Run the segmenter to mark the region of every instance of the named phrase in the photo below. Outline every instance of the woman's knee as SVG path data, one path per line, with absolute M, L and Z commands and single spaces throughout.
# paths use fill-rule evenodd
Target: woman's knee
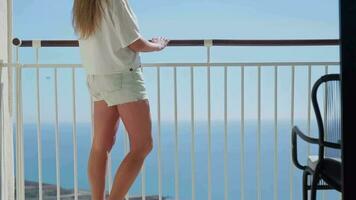
M 142 159 L 143 159 L 152 151 L 153 147 L 153 143 L 152 139 L 148 139 L 150 140 L 147 140 L 144 144 L 137 148 L 131 149 L 130 152 L 132 154 L 136 157 Z
M 145 150 L 146 155 L 147 155 L 152 151 L 153 147 L 153 142 L 151 138 L 149 141 L 150 142 L 148 142 L 146 147 Z
M 100 152 L 105 152 L 109 153 L 114 145 L 115 143 L 115 137 L 111 137 L 113 138 L 109 138 L 104 140 L 100 139 L 96 139 L 94 138 L 92 147 L 93 149 L 94 150 Z

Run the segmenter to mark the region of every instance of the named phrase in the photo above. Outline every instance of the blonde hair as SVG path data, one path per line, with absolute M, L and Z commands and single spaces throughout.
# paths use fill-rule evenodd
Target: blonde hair
M 75 33 L 80 36 L 81 39 L 85 39 L 89 37 L 95 32 L 98 27 L 100 27 L 100 23 L 103 15 L 103 9 L 105 5 L 103 5 L 108 3 L 108 0 L 74 0 L 72 12 L 72 23 Z

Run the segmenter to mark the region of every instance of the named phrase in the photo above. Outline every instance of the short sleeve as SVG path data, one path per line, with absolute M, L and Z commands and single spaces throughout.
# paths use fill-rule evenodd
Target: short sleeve
M 128 46 L 141 37 L 136 19 L 134 15 L 131 11 L 128 4 L 123 0 L 114 0 L 113 12 L 114 14 L 114 25 L 118 35 L 119 41 L 121 48 L 123 48 Z

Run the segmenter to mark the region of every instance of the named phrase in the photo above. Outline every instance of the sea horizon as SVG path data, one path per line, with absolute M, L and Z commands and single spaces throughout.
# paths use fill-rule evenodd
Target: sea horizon
M 273 199 L 275 129 L 273 120 L 261 120 L 261 127 L 261 193 L 265 199 Z M 174 177 L 175 163 L 175 132 L 174 121 L 161 121 L 161 151 L 162 195 L 168 197 L 175 197 Z M 240 176 L 241 158 L 241 130 L 240 123 L 229 120 L 227 125 L 228 157 L 228 189 L 229 199 L 239 199 L 241 190 Z M 277 137 L 278 167 L 277 181 L 278 185 L 278 199 L 289 199 L 290 183 L 290 163 L 291 155 L 290 142 L 291 124 L 290 120 L 278 121 Z M 190 121 L 178 121 L 178 143 L 179 193 L 180 199 L 191 199 L 191 144 L 192 134 Z M 257 124 L 255 120 L 245 120 L 244 141 L 245 170 L 244 175 L 245 179 L 244 190 L 247 199 L 257 199 L 257 153 L 258 149 L 257 142 Z M 223 158 L 224 152 L 224 121 L 218 120 L 211 120 L 212 182 L 212 199 L 221 199 L 224 195 L 224 162 Z M 196 184 L 196 199 L 207 199 L 208 151 L 208 121 L 195 121 L 195 150 L 196 166 L 195 170 Z M 73 123 L 60 122 L 59 126 L 60 148 L 60 184 L 61 188 L 74 189 L 73 168 Z M 54 124 L 41 123 L 42 137 L 42 181 L 49 184 L 56 184 L 55 161 L 55 139 Z M 87 161 L 91 144 L 91 123 L 77 123 L 78 181 L 79 190 L 90 191 L 86 175 Z M 24 128 L 25 170 L 25 179 L 29 181 L 38 181 L 37 146 L 37 123 L 25 123 Z M 158 195 L 158 163 L 157 156 L 158 144 L 157 123 L 153 120 L 152 129 L 154 148 L 145 161 L 146 183 L 146 195 Z M 111 177 L 113 177 L 116 169 L 126 153 L 125 134 L 122 134 L 124 126 L 120 125 L 115 144 L 111 152 Z M 301 171 L 293 168 L 293 196 L 296 200 L 301 198 Z M 130 190 L 129 194 L 133 196 L 141 195 L 141 172 Z M 302 144 L 299 149 L 301 159 L 306 158 L 307 146 Z M 305 130 L 307 121 L 300 121 L 296 120 L 295 124 Z M 317 127 L 312 123 L 311 132 L 316 133 Z M 331 196 L 335 196 L 337 192 L 326 192 Z M 312 148 L 314 154 L 317 150 Z

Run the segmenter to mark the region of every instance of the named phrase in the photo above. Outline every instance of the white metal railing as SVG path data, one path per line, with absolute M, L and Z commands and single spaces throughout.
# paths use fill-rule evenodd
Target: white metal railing
M 278 70 L 277 66 L 275 66 L 275 70 L 274 91 L 274 98 L 275 96 L 274 105 L 274 144 L 278 144 L 278 101 Z M 277 200 L 278 198 L 278 186 L 277 188 L 278 182 L 278 145 L 274 145 L 274 187 L 273 186 L 274 194 L 274 200 Z
M 158 137 L 157 146 L 158 194 L 160 200 L 163 198 L 162 181 L 161 136 L 161 68 L 168 67 L 173 69 L 174 93 L 174 157 L 174 183 L 175 199 L 178 200 L 181 188 L 179 186 L 179 145 L 178 125 L 177 76 L 177 68 L 182 67 L 190 68 L 190 81 L 191 105 L 190 109 L 191 121 L 191 182 L 192 200 L 196 200 L 196 180 L 195 135 L 196 131 L 195 120 L 195 105 L 194 76 L 195 68 L 202 67 L 207 68 L 207 88 L 208 146 L 207 159 L 208 157 L 208 169 L 207 180 L 208 188 L 207 195 L 209 200 L 212 200 L 212 192 L 213 188 L 212 175 L 212 157 L 211 153 L 212 143 L 211 132 L 212 134 L 211 119 L 211 67 L 220 67 L 224 69 L 224 149 L 223 153 L 224 167 L 223 169 L 224 200 L 231 199 L 229 195 L 229 179 L 240 179 L 240 199 L 249 199 L 248 195 L 245 188 L 246 181 L 245 156 L 245 106 L 245 91 L 247 86 L 245 84 L 245 69 L 250 67 L 257 68 L 257 118 L 256 173 L 256 192 L 258 200 L 262 200 L 261 169 L 261 120 L 262 100 L 261 96 L 262 78 L 261 69 L 264 67 L 272 67 L 274 70 L 274 81 L 273 85 L 274 95 L 274 149 L 271 155 L 274 164 L 273 193 L 273 199 L 278 200 L 279 187 L 278 180 L 279 165 L 278 148 L 278 139 L 279 135 L 278 126 L 278 70 L 282 68 L 289 68 L 291 79 L 290 126 L 294 126 L 295 116 L 295 69 L 299 67 L 308 67 L 308 88 L 309 94 L 311 89 L 311 81 L 312 67 L 323 66 L 326 74 L 329 66 L 338 66 L 339 62 L 274 62 L 252 63 L 211 63 L 210 54 L 210 43 L 207 43 L 207 62 L 203 63 L 145 63 L 141 65 L 145 68 L 156 68 L 157 82 L 157 133 Z M 39 72 L 40 68 L 54 68 L 55 132 L 56 179 L 57 189 L 57 200 L 61 199 L 60 188 L 60 154 L 59 137 L 60 133 L 58 129 L 59 124 L 58 113 L 57 69 L 62 68 L 72 68 L 72 104 L 73 124 L 72 128 L 73 152 L 74 163 L 73 167 L 74 173 L 74 198 L 78 200 L 78 168 L 76 102 L 76 69 L 81 68 L 81 64 L 39 64 L 39 47 L 36 48 L 36 63 L 32 64 L 20 64 L 19 57 L 18 47 L 15 47 L 16 51 L 16 64 L 3 64 L 3 67 L 8 67 L 16 70 L 16 174 L 16 188 L 18 199 L 24 199 L 25 190 L 24 183 L 24 171 L 23 128 L 22 87 L 21 70 L 27 68 L 31 68 L 36 69 L 37 135 L 38 147 L 38 169 L 39 191 L 39 199 L 43 199 L 42 176 L 42 162 L 41 127 L 40 106 L 41 104 L 39 92 L 40 85 L 39 78 Z M 227 76 L 229 68 L 239 68 L 241 72 L 240 80 L 241 88 L 240 99 L 241 97 L 240 114 L 241 121 L 240 132 L 240 177 L 230 177 L 228 166 L 228 116 L 227 100 L 228 96 L 228 85 Z M 141 182 L 142 186 L 141 195 L 145 200 L 146 192 L 146 183 L 151 181 L 146 179 L 145 164 L 141 172 L 142 173 Z M 294 183 L 293 178 L 294 168 L 290 160 L 289 184 L 290 188 L 290 200 L 294 199 L 293 193 Z M 310 135 L 311 125 L 311 113 L 310 96 L 308 96 L 308 132 Z M 112 171 L 108 170 L 108 191 L 112 187 L 111 172 Z M 124 149 L 127 153 L 129 149 L 128 138 L 126 136 Z M 93 104 L 91 104 L 91 116 L 93 116 Z M 111 168 L 111 156 L 109 162 L 109 169 Z M 129 200 L 129 194 L 125 197 Z M 308 154 L 310 149 L 308 146 Z
M 3 181 L 3 117 L 3 91 L 2 74 L 2 68 L 0 68 L 0 185 L 1 183 L 0 190 L 0 198 L 3 198 L 3 185 L 2 187 Z M 0 60 L 0 64 L 2 64 L 2 62 L 4 61 Z

